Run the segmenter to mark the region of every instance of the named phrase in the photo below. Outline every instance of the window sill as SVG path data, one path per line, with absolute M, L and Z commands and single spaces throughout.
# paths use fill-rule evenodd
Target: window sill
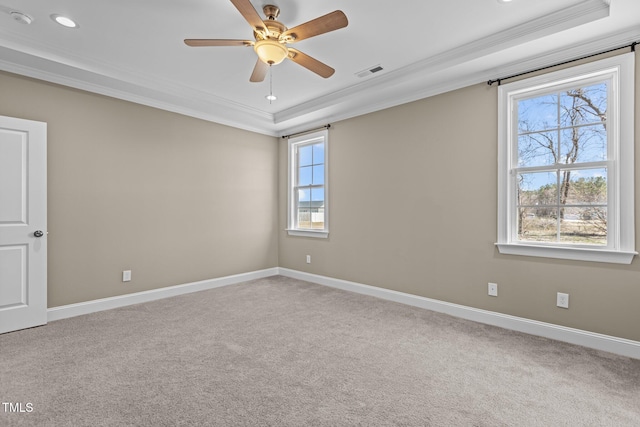
M 288 235 L 293 236 L 311 237 L 316 238 L 328 238 L 329 233 L 327 232 L 329 231 L 317 231 L 305 230 L 291 229 L 287 229 Z
M 599 262 L 623 264 L 630 264 L 637 252 L 617 251 L 598 249 L 581 248 L 559 247 L 506 243 L 496 243 L 500 254 L 520 255 L 524 256 L 541 257 L 595 262 Z

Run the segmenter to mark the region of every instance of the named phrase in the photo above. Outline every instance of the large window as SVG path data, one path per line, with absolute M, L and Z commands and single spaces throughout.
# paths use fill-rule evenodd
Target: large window
M 289 234 L 319 237 L 328 237 L 328 203 L 327 168 L 328 150 L 327 131 L 322 131 L 294 138 L 289 139 L 289 165 L 288 229 Z
M 633 54 L 616 57 L 505 85 L 499 88 L 499 205 L 498 248 L 503 253 L 608 262 L 630 263 L 634 255 L 633 170 L 633 99 L 634 61 Z

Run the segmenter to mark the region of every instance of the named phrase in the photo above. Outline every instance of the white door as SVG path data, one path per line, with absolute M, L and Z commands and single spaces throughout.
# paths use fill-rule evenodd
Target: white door
M 46 123 L 0 116 L 0 333 L 42 325 L 47 322 L 47 277 L 46 148 Z

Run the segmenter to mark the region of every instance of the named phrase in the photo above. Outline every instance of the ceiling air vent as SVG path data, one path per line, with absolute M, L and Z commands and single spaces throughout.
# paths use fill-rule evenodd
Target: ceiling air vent
M 375 65 L 365 70 L 355 73 L 356 77 L 362 78 L 378 72 L 383 70 L 383 68 L 379 65 Z

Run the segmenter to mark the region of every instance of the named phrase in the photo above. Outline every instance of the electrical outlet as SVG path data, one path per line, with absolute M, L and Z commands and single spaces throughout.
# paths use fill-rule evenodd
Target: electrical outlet
M 306 263 L 309 264 L 311 263 L 311 257 L 310 255 L 306 255 Z
M 557 292 L 557 306 L 563 308 L 569 308 L 569 294 Z
M 498 285 L 495 283 L 488 283 L 488 295 L 491 296 L 497 297 L 498 295 Z
M 131 270 L 126 270 L 122 272 L 122 281 L 125 282 L 131 281 Z

